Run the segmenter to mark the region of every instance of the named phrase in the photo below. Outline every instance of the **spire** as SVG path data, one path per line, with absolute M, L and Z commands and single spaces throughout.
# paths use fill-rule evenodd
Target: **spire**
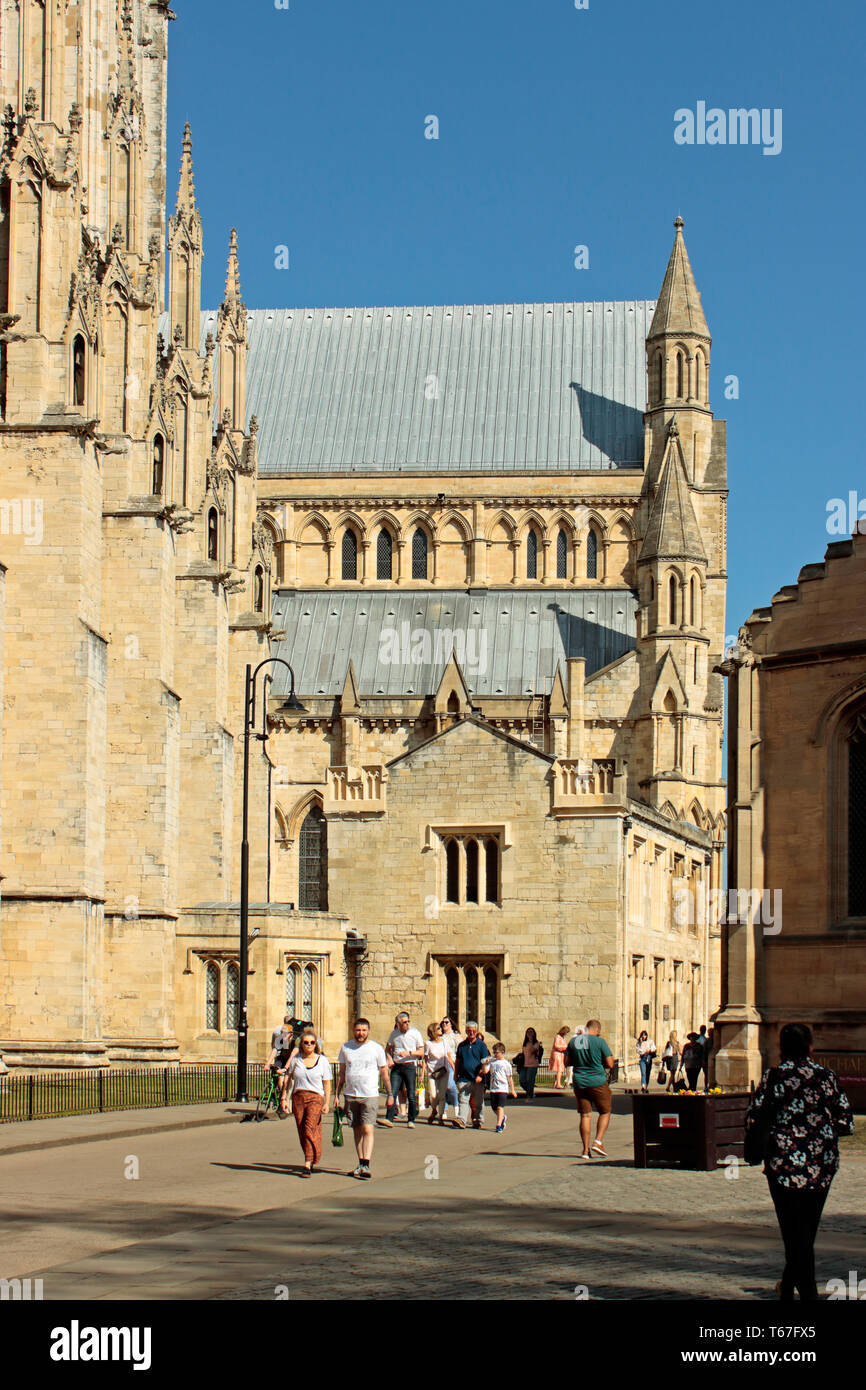
M 238 310 L 243 308 L 240 278 L 237 232 L 233 227 L 231 232 L 224 305 L 227 310 Z
M 674 223 L 675 237 L 673 246 L 648 337 L 648 341 L 658 336 L 689 334 L 711 339 L 682 233 L 683 221 L 678 215 Z
M 195 207 L 195 192 L 191 129 L 187 122 L 184 129 L 180 175 L 177 199 L 177 212 L 191 212 Z
M 706 565 L 707 559 L 691 497 L 679 443 L 679 434 L 676 422 L 672 419 L 669 431 L 668 453 L 650 515 L 638 562 L 689 559 Z

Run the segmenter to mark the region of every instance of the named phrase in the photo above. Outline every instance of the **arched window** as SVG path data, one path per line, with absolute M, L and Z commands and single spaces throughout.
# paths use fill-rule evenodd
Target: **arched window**
M 479 849 L 477 840 L 471 839 L 466 843 L 466 902 L 479 903 Z
M 654 577 L 650 574 L 649 581 L 649 601 L 652 602 L 655 600 L 655 584 Z
M 466 1021 L 478 1020 L 478 968 L 474 965 L 466 965 L 464 969 L 466 984 Z
M 162 496 L 164 484 L 164 440 L 162 434 L 157 434 L 153 439 L 152 462 L 152 495 Z
M 568 539 L 566 531 L 562 528 L 558 530 L 557 538 L 556 553 L 557 579 L 567 579 L 568 550 Z
M 500 895 L 499 890 L 499 847 L 496 840 L 489 837 L 485 842 L 485 878 L 486 900 L 491 903 L 498 903 Z
M 451 966 L 445 970 L 446 998 L 446 1014 L 451 1020 L 456 1031 L 459 1024 L 459 981 L 457 967 Z
M 302 825 L 299 838 L 299 910 L 326 911 L 328 905 L 327 882 L 327 825 L 321 808 L 316 803 L 309 810 Z
M 446 901 L 453 903 L 459 903 L 459 848 L 456 840 L 450 838 L 445 845 L 446 863 Z
M 594 579 L 598 578 L 598 537 L 596 531 L 591 527 L 587 536 L 586 571 L 587 578 Z
M 669 579 L 669 622 L 671 626 L 675 626 L 677 622 L 677 581 L 676 576 L 671 575 Z
M 219 1009 L 220 973 L 218 964 L 213 961 L 209 961 L 206 968 L 206 1019 L 205 1026 L 208 1031 L 219 1031 Z
M 847 820 L 847 917 L 866 917 L 866 710 L 855 721 L 847 742 L 848 755 Z
M 353 530 L 347 528 L 343 534 L 342 543 L 342 580 L 357 580 L 357 567 L 358 545 L 357 538 Z
M 262 566 L 257 566 L 254 575 L 254 611 L 261 614 L 264 610 L 264 571 Z
M 300 966 L 292 965 L 286 971 L 286 1013 L 297 1019 L 300 1015 L 301 998 L 300 979 Z
M 378 534 L 377 543 L 377 580 L 392 580 L 393 546 L 392 538 L 387 529 L 383 528 Z
M 219 548 L 219 526 L 218 513 L 216 508 L 211 508 L 208 513 L 207 536 L 207 557 L 209 561 L 218 562 Z
M 487 966 L 484 970 L 485 994 L 485 1001 L 483 1025 L 484 1033 L 498 1034 L 498 973 L 492 966 Z
M 238 963 L 230 962 L 227 967 L 226 978 L 226 1030 L 237 1031 L 239 1019 L 240 973 Z
M 527 578 L 533 579 L 537 579 L 538 575 L 538 535 L 534 529 L 530 528 L 527 535 Z
M 452 690 L 447 701 L 447 711 L 450 716 L 459 716 L 461 711 L 460 706 L 460 701 L 456 691 Z
M 696 578 L 692 576 L 690 582 L 690 626 L 696 627 L 697 609 L 696 584 Z
M 420 526 L 414 533 L 412 540 L 412 579 L 428 579 L 428 542 L 426 533 Z
M 656 353 L 656 401 L 662 402 L 664 395 L 664 360 L 662 352 L 660 351 Z
M 699 649 L 696 645 L 694 652 L 694 682 L 697 683 L 699 679 Z
M 703 360 L 702 355 L 699 350 L 695 355 L 694 363 L 695 377 L 695 396 L 699 401 L 703 401 Z
M 682 399 L 684 395 L 684 375 L 685 363 L 684 354 L 678 350 L 676 358 L 676 394 L 678 399 Z
M 86 404 L 86 344 L 83 335 L 77 335 L 73 344 L 72 369 L 72 400 L 75 407 L 84 408 Z
M 314 967 L 311 965 L 306 965 L 303 970 L 303 1009 L 302 1016 L 305 1021 L 312 1022 L 313 1006 L 314 974 Z

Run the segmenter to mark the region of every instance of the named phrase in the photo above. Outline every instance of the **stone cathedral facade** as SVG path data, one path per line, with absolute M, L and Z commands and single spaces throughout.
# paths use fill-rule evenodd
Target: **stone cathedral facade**
M 212 314 L 201 309 L 203 239 L 187 128 L 174 210 L 166 210 L 166 66 L 170 9 L 165 0 L 4 0 L 0 12 L 0 396 L 2 681 L 0 895 L 0 1057 L 8 1068 L 230 1059 L 236 1046 L 241 759 L 245 667 L 276 657 L 259 695 L 250 789 L 251 928 L 248 988 L 253 1058 L 285 1010 L 314 1017 L 331 1052 L 360 1008 L 382 1036 L 400 1006 L 424 1022 L 446 1010 L 516 1044 L 529 1023 L 546 1034 L 595 1013 L 621 1057 L 643 1025 L 658 1036 L 706 1021 L 719 1002 L 719 933 L 705 906 L 721 882 L 725 800 L 721 766 L 726 484 L 725 429 L 711 411 L 710 337 L 679 221 L 657 301 L 248 311 L 242 299 L 239 248 L 231 233 L 224 301 Z

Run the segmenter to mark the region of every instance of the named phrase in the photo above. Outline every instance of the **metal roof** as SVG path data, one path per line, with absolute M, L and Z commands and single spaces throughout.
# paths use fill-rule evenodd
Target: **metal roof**
M 645 343 L 654 310 L 654 301 L 454 306 L 255 310 L 248 314 L 247 412 L 257 415 L 260 475 L 367 472 L 564 471 L 641 467 L 644 453 L 643 411 L 646 405 Z M 217 329 L 217 313 L 203 315 L 202 340 Z
M 634 648 L 636 596 L 628 589 L 545 589 L 475 592 L 459 590 L 297 592 L 283 590 L 274 595 L 272 615 L 275 630 L 285 629 L 286 636 L 271 643 L 271 653 L 292 665 L 300 697 L 339 695 L 342 691 L 350 657 L 354 664 L 359 693 L 363 697 L 426 696 L 434 693 L 455 647 L 470 691 L 478 697 L 550 693 L 557 663 L 574 656 L 585 656 L 587 676 Z M 273 698 L 288 695 L 289 679 L 283 667 L 274 668 Z

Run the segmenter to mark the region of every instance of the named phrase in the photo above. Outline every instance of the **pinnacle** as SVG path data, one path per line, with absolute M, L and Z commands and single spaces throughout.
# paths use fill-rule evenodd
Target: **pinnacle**
M 234 307 L 240 307 L 242 302 L 242 296 L 240 278 L 237 230 L 232 227 L 230 237 L 230 243 L 225 294 L 225 304 Z
M 192 154 L 192 139 L 190 126 L 188 122 L 184 128 L 180 174 L 180 179 L 177 198 L 177 210 L 184 208 L 191 210 L 195 208 L 195 196 L 194 173 Z
M 710 335 L 682 233 L 684 223 L 682 217 L 678 215 L 674 222 L 675 238 L 664 279 L 657 303 L 648 339 L 665 334 L 689 334 L 701 336 L 709 339 Z

